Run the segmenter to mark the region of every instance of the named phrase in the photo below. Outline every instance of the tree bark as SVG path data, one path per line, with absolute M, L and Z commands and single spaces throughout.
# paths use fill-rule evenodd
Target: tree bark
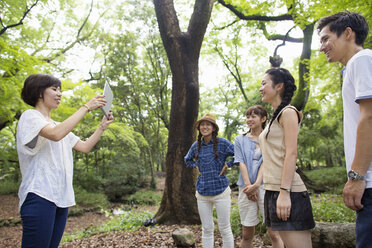
M 162 201 L 159 209 L 155 216 L 158 223 L 173 224 L 196 224 L 200 223 L 196 202 L 195 193 L 196 171 L 185 166 L 183 159 L 195 139 L 195 131 L 192 127 L 198 116 L 199 98 L 198 62 L 201 46 L 212 11 L 214 0 L 199 0 L 195 1 L 194 10 L 190 20 L 187 32 L 181 32 L 177 16 L 174 7 L 173 0 L 154 0 L 154 4 L 160 32 L 167 55 L 172 73 L 172 93 L 168 142 L 168 149 L 166 157 L 166 176 L 165 187 Z
M 309 95 L 310 73 L 311 46 L 314 27 L 315 23 L 312 23 L 307 25 L 303 31 L 304 35 L 303 42 L 303 46 L 302 53 L 300 58 L 299 67 L 299 84 L 297 92 L 295 96 L 292 100 L 292 104 L 300 111 L 304 109 L 308 100 Z

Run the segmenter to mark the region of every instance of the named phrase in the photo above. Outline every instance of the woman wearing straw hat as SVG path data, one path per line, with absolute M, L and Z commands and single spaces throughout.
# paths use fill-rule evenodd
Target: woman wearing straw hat
M 194 142 L 184 159 L 187 166 L 198 169 L 200 171 L 196 186 L 197 190 L 196 195 L 199 213 L 202 225 L 202 242 L 204 248 L 210 248 L 214 247 L 214 233 L 213 208 L 215 205 L 218 219 L 218 225 L 222 238 L 224 248 L 230 248 L 234 247 L 234 240 L 230 224 L 231 191 L 229 187 L 229 181 L 224 173 L 228 167 L 233 166 L 233 159 L 225 164 L 227 157 L 234 155 L 234 145 L 226 139 L 217 136 L 219 128 L 216 122 L 216 118 L 210 114 L 205 114 L 202 118 L 195 123 L 195 127 L 199 131 L 198 140 Z

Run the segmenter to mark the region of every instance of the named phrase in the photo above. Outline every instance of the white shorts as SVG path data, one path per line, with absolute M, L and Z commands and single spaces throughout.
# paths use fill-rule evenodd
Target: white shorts
M 244 226 L 255 226 L 260 222 L 259 215 L 259 211 L 258 213 L 259 209 L 261 213 L 264 220 L 264 197 L 265 191 L 263 187 L 263 185 L 261 185 L 258 190 L 259 194 L 258 195 L 258 201 L 256 202 L 249 200 L 247 196 L 243 191 L 243 188 L 239 186 L 238 206 L 240 215 L 241 223 Z

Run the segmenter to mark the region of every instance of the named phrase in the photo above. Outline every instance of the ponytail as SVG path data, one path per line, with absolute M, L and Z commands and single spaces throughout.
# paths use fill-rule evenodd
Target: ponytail
M 272 124 L 284 107 L 285 107 L 290 104 L 296 88 L 295 82 L 293 77 L 288 70 L 287 70 L 283 68 L 272 68 L 268 70 L 265 73 L 270 75 L 272 81 L 274 86 L 280 83 L 284 83 L 284 90 L 282 94 L 282 101 L 271 117 L 266 138 L 267 139 Z

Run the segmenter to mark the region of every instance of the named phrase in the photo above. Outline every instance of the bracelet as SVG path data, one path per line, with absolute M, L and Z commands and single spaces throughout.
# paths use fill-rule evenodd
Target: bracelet
M 104 131 L 108 128 L 105 127 L 101 124 L 100 123 L 99 128 Z
M 285 189 L 287 188 L 280 187 L 280 190 L 283 190 L 288 192 L 289 193 L 292 191 L 289 189 Z
M 88 111 L 89 113 L 91 111 L 87 104 L 84 104 L 83 107 L 85 107 Z

